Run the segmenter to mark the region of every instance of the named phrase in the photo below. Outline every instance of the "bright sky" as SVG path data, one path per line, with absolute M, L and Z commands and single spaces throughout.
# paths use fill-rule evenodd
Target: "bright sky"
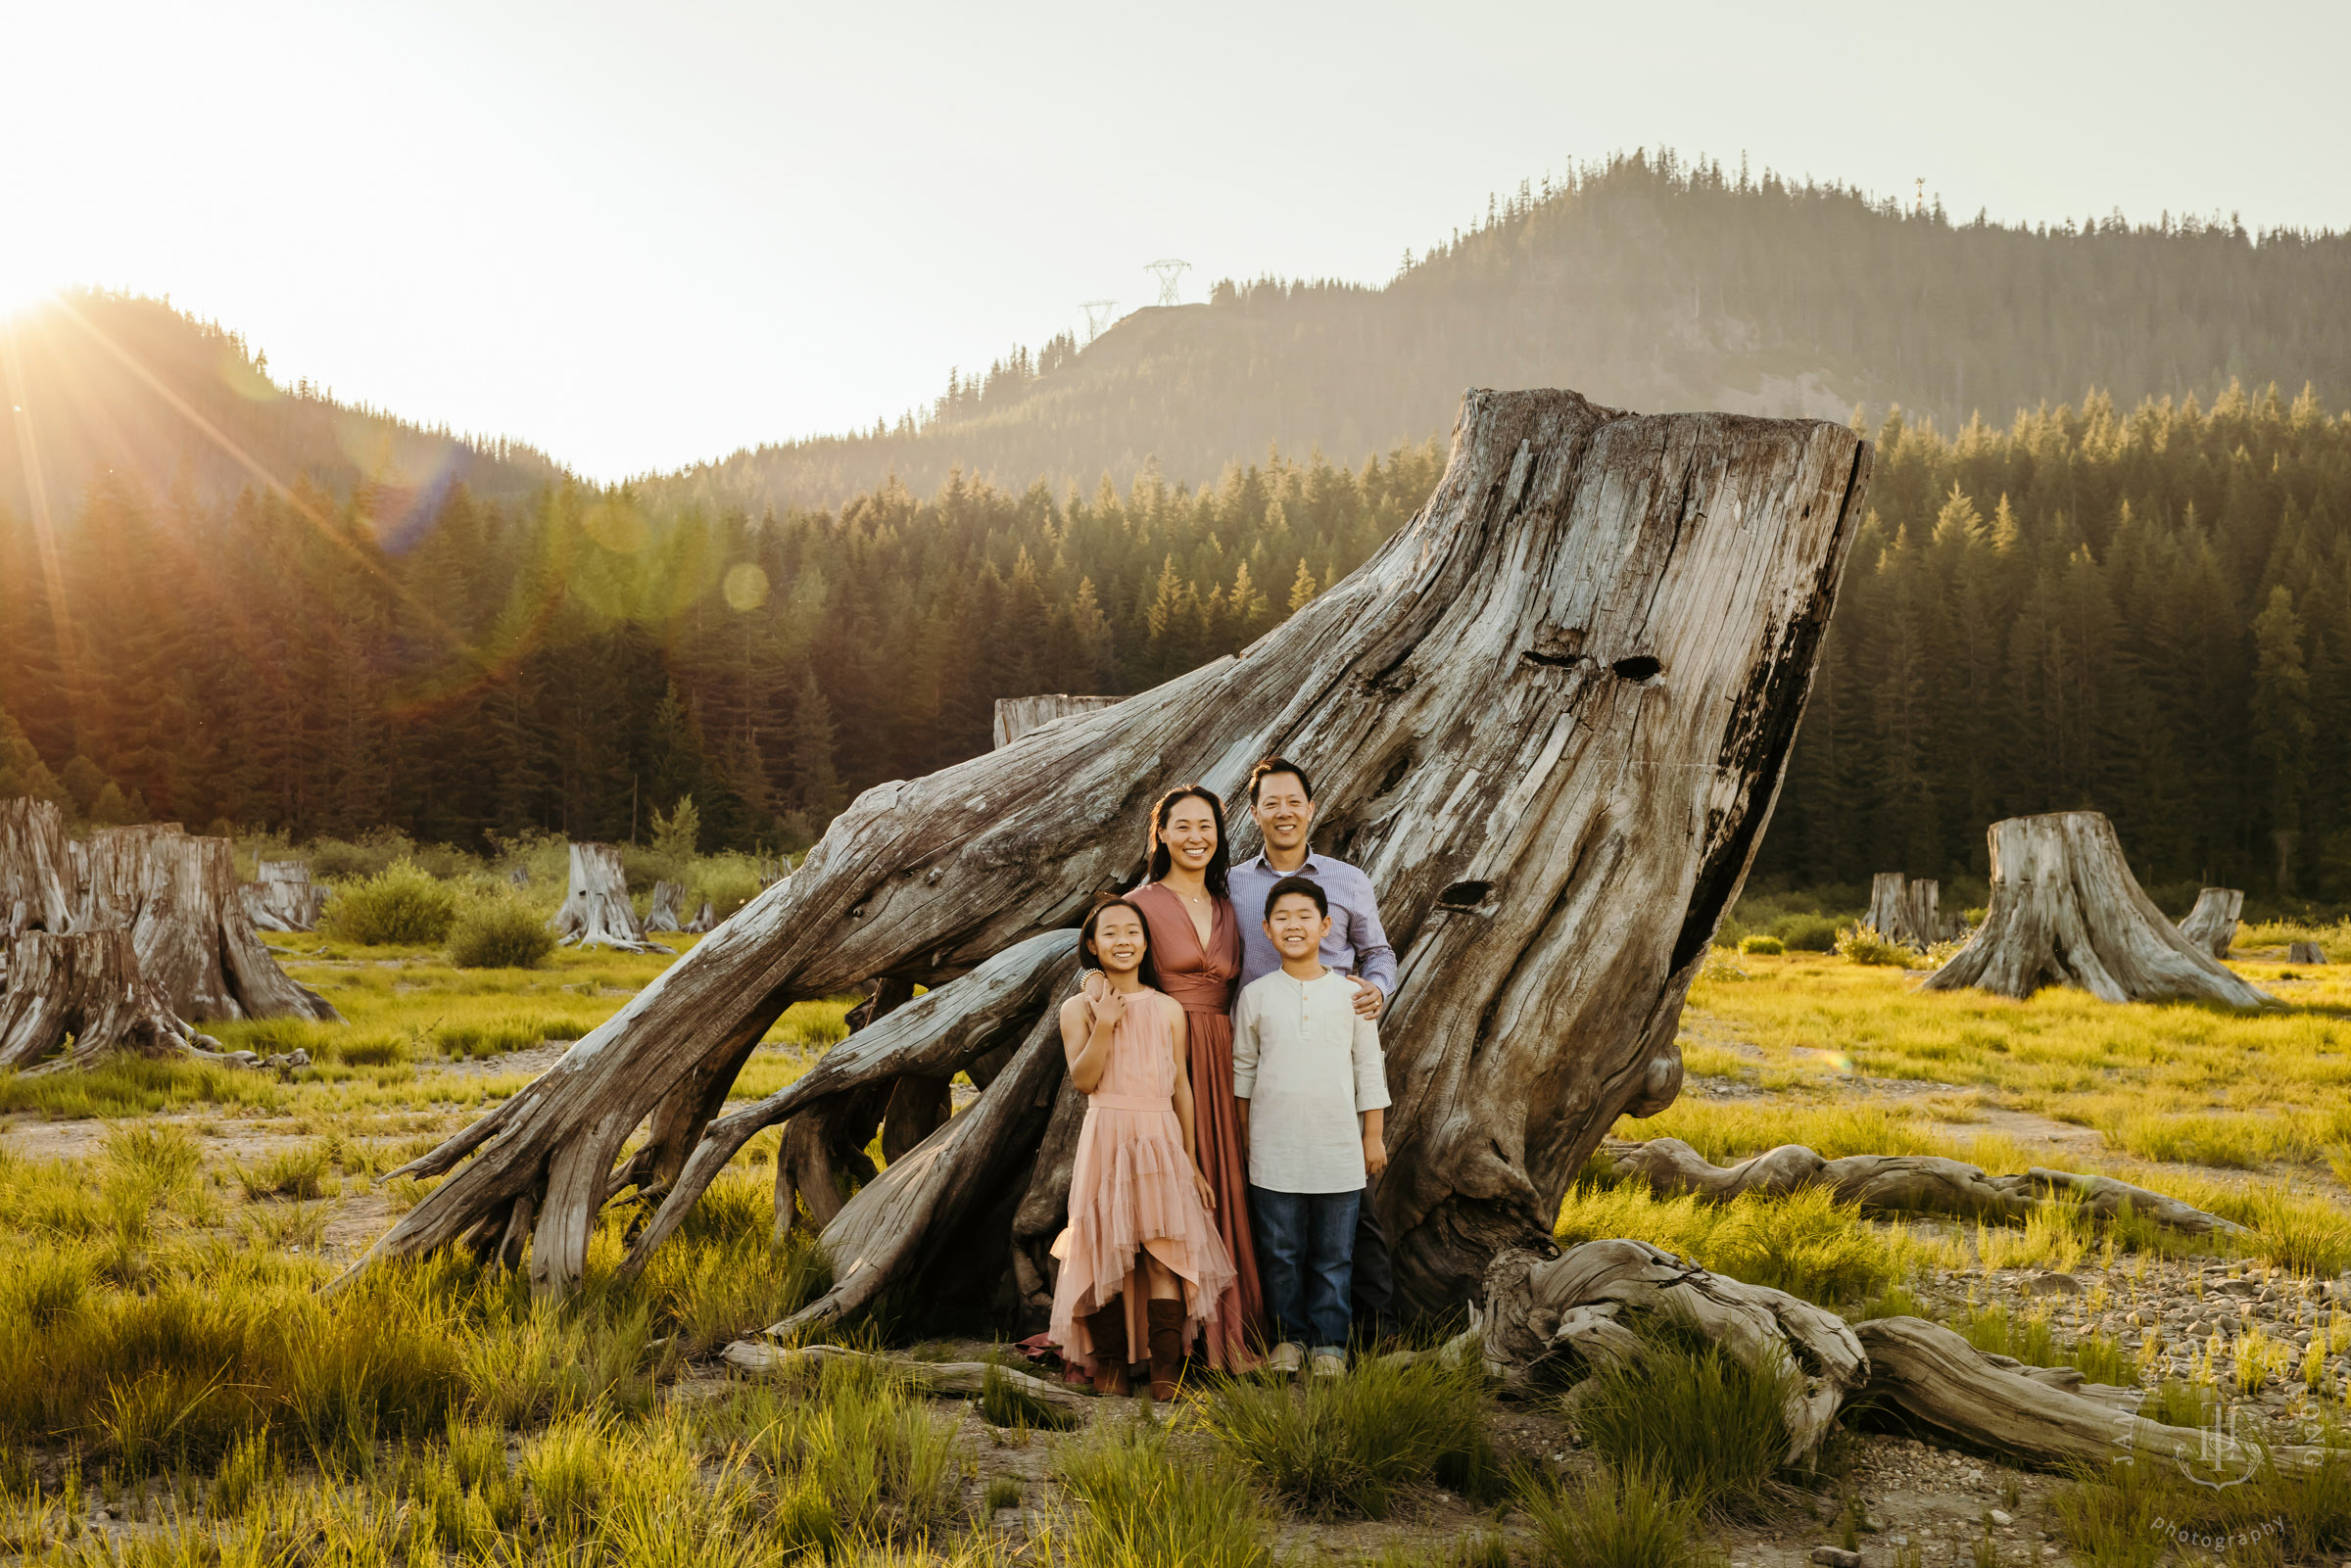
M 525 439 L 606 480 L 896 414 L 1010 348 L 1083 325 L 1079 301 L 1151 302 L 1150 260 L 1188 259 L 1187 302 L 1223 274 L 1388 278 L 1402 255 L 1482 215 L 1488 193 L 1610 151 L 1661 145 L 1907 195 L 1920 174 L 1954 213 L 2019 219 L 2240 211 L 2248 225 L 2351 226 L 2339 118 L 2351 5 L 1987 2 L 1969 6 L 1519 3 L 1114 4 L 291 4 L 0 0 L 0 305 L 45 283 L 88 282 L 157 294 L 245 333 L 283 381 L 305 376 L 415 419 Z

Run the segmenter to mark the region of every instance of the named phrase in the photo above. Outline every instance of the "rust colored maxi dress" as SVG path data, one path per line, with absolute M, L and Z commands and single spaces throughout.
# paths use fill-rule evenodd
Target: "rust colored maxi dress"
M 1149 883 L 1128 896 L 1145 914 L 1151 953 L 1163 992 L 1179 1002 L 1186 1016 L 1198 1161 L 1217 1197 L 1214 1221 L 1237 1271 L 1213 1319 L 1205 1323 L 1198 1354 L 1208 1366 L 1226 1371 L 1249 1371 L 1260 1362 L 1255 1344 L 1263 1317 L 1263 1300 L 1249 1219 L 1247 1182 L 1233 1088 L 1231 1008 L 1242 962 L 1242 944 L 1237 915 L 1229 899 L 1215 898 L 1211 937 L 1205 948 L 1182 898 L 1160 883 Z

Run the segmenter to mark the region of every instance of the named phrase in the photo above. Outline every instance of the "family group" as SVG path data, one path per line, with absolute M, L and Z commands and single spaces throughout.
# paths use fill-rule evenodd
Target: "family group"
M 1377 1026 L 1398 974 L 1367 879 L 1357 867 L 1310 852 L 1313 784 L 1299 765 L 1274 757 L 1253 768 L 1246 791 L 1265 848 L 1246 864 L 1231 864 L 1221 797 L 1199 784 L 1171 790 L 1152 810 L 1145 883 L 1091 910 L 1080 933 L 1083 985 L 1059 1014 L 1071 1082 L 1089 1099 L 1077 1149 L 1048 1339 L 1102 1393 L 1126 1393 L 1131 1367 L 1147 1359 L 1153 1398 L 1172 1399 L 1185 1354 L 1214 1369 L 1341 1377 L 1357 1308 L 1375 1324 L 1387 1306 L 1391 1267 L 1369 1190 L 1387 1163 L 1382 1122 L 1389 1099 Z

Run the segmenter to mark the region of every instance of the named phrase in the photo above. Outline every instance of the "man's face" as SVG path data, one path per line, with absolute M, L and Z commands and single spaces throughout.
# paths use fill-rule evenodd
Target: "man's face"
M 1285 893 L 1275 901 L 1264 924 L 1270 940 L 1286 960 L 1305 960 L 1317 951 L 1329 928 L 1329 921 L 1311 897 L 1301 893 Z
M 1261 778 L 1252 811 L 1267 846 L 1286 853 L 1305 846 L 1316 807 L 1307 795 L 1303 784 L 1294 773 L 1277 773 Z

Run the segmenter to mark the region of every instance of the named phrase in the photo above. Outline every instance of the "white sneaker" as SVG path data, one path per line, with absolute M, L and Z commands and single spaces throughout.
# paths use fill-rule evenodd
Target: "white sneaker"
M 1312 1356 L 1311 1367 L 1312 1376 L 1317 1379 L 1335 1379 L 1343 1377 L 1345 1370 L 1345 1359 L 1343 1354 L 1333 1351 L 1323 1350 L 1318 1352 Z
M 1304 1347 L 1294 1342 L 1281 1342 L 1273 1348 L 1267 1361 L 1267 1369 L 1279 1375 L 1294 1376 L 1300 1371 L 1305 1358 Z

